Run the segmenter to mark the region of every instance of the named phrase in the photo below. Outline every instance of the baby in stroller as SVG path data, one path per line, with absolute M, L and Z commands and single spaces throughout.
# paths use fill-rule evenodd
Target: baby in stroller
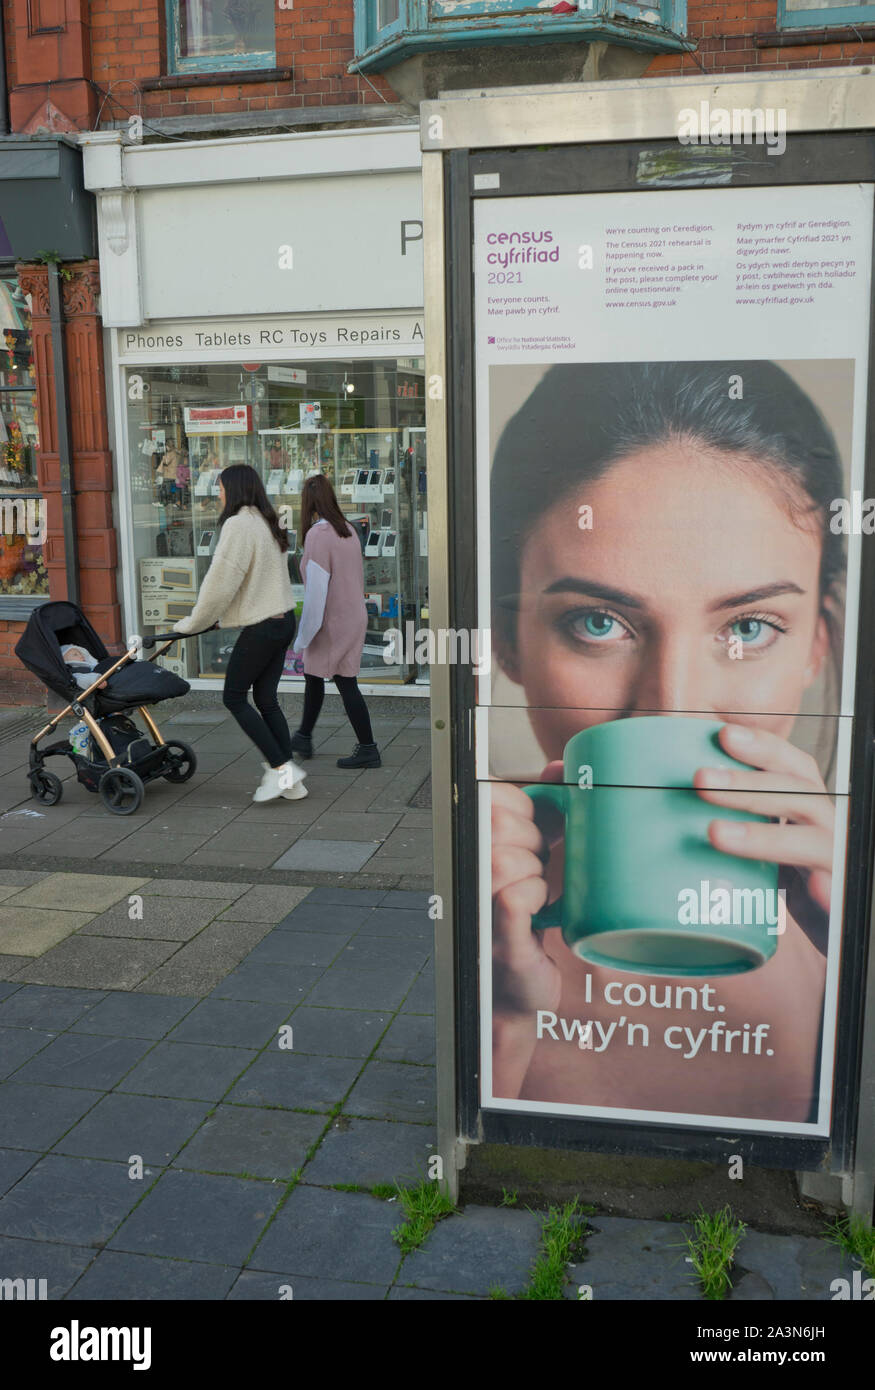
M 34 610 L 15 649 L 17 657 L 50 690 L 69 703 L 31 741 L 28 778 L 35 798 L 47 806 L 59 803 L 64 788 L 60 779 L 43 766 L 47 757 L 59 755 L 72 759 L 79 780 L 89 791 L 97 792 L 107 809 L 116 814 L 132 814 L 141 804 L 146 783 L 161 777 L 176 783 L 188 780 L 197 768 L 194 751 L 185 743 L 164 740 L 147 706 L 187 694 L 191 686 L 173 673 L 155 665 L 153 660 L 178 640 L 177 634 L 168 634 L 168 640 L 147 660 L 140 660 L 138 647 L 132 647 L 120 658 L 112 658 L 97 633 L 77 605 L 65 601 L 45 603 Z M 91 757 L 84 756 L 65 739 L 40 749 L 39 744 L 71 712 L 85 722 L 91 735 Z M 145 735 L 129 715 L 135 708 L 146 727 Z

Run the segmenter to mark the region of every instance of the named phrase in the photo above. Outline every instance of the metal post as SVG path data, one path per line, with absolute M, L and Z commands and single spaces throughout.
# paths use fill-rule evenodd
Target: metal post
M 67 600 L 78 605 L 80 599 L 77 538 L 73 481 L 66 350 L 64 335 L 59 270 L 57 264 L 49 263 L 47 267 L 55 395 L 57 444 L 59 460 L 66 574 Z
M 451 720 L 450 667 L 437 662 L 432 666 L 430 699 L 433 794 L 434 888 L 442 914 L 435 919 L 437 1128 L 438 1146 L 450 1195 L 456 1200 L 458 1193 L 458 1171 L 464 1159 L 458 1140 L 456 1080 L 456 1025 L 453 862 L 453 813 L 454 799 Z M 449 538 L 446 394 L 446 326 L 444 240 L 443 154 L 426 153 L 422 159 L 423 191 L 426 377 L 426 421 L 429 458 L 429 623 L 433 630 L 449 627 Z

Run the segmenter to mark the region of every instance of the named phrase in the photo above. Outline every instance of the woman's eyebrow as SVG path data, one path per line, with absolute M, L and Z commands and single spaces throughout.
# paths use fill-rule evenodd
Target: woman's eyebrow
M 721 599 L 710 605 L 707 611 L 712 613 L 758 602 L 784 594 L 804 595 L 806 591 L 791 581 L 780 581 Z
M 593 581 L 570 576 L 566 576 L 554 582 L 544 592 L 548 594 L 567 592 L 579 594 L 632 608 L 641 609 L 645 607 L 644 601 L 626 592 Z

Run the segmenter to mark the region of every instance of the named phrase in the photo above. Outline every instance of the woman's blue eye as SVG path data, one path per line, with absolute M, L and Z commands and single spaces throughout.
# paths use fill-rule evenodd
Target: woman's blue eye
M 746 644 L 753 644 L 761 637 L 768 627 L 762 620 L 746 618 L 737 621 L 731 625 L 733 634 L 741 638 L 742 642 Z
M 602 612 L 588 613 L 584 618 L 584 626 L 589 636 L 596 637 L 604 637 L 610 634 L 612 630 L 616 625 L 616 620 L 609 614 Z

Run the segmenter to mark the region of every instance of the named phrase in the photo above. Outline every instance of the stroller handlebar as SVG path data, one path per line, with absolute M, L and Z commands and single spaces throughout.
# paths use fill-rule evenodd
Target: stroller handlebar
M 142 649 L 150 650 L 158 644 L 165 644 L 165 649 L 177 641 L 190 637 L 198 636 L 218 626 L 218 624 L 213 624 L 208 628 L 195 633 L 184 633 L 172 632 L 164 634 L 156 634 L 150 637 L 142 637 Z

